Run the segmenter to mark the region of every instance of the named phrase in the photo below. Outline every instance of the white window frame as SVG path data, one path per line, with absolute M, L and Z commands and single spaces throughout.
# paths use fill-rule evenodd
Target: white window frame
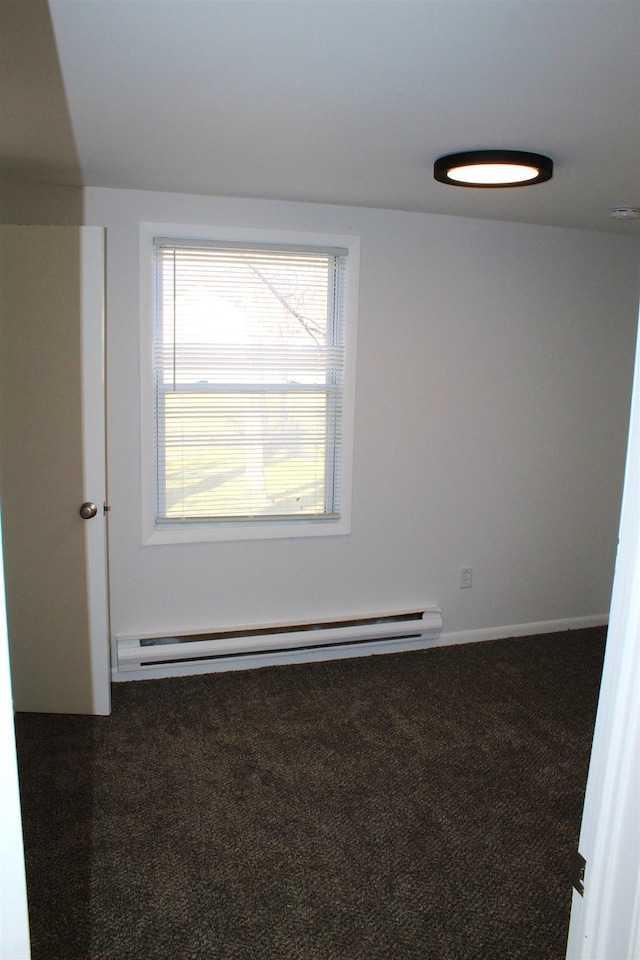
M 142 543 L 150 545 L 201 542 L 337 536 L 349 535 L 351 529 L 351 510 L 355 401 L 355 377 L 360 238 L 353 235 L 305 233 L 278 230 L 246 229 L 185 224 L 146 222 L 140 224 L 141 384 L 141 495 Z M 344 340 L 345 344 L 341 456 L 340 517 L 329 522 L 325 519 L 302 521 L 263 518 L 238 522 L 213 520 L 165 524 L 156 522 L 155 492 L 156 484 L 153 350 L 154 342 L 154 239 L 159 236 L 188 240 L 278 244 L 307 247 L 341 247 L 347 249 Z

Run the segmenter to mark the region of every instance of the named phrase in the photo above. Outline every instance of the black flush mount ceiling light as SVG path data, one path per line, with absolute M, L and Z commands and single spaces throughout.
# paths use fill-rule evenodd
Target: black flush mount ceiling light
M 481 150 L 453 154 L 437 159 L 434 165 L 434 176 L 437 181 L 447 184 L 467 187 L 498 188 L 530 185 L 544 182 L 552 178 L 553 164 L 551 159 L 542 155 L 527 152 L 504 150 Z

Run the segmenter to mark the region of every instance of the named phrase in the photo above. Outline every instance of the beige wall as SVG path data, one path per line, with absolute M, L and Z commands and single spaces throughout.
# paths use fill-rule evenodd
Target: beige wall
M 42 183 L 37 183 L 0 176 L 0 224 L 43 225 L 83 225 L 83 190 L 79 187 Z

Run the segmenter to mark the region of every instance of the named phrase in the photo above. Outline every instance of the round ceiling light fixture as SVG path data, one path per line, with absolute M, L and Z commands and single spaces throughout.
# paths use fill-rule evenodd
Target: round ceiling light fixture
M 434 165 L 434 178 L 438 181 L 446 184 L 469 187 L 498 188 L 530 185 L 544 182 L 552 178 L 553 170 L 553 161 L 545 156 L 528 152 L 505 150 L 481 150 L 453 154 L 437 159 Z

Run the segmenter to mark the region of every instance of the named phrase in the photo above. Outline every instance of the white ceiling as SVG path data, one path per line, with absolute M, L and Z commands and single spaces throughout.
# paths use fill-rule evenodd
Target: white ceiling
M 4 161 L 57 181 L 90 185 L 369 206 L 634 233 L 640 224 L 613 222 L 608 209 L 618 205 L 640 206 L 640 0 L 264 0 L 49 0 L 76 154 L 64 170 L 58 156 L 46 175 L 47 137 L 35 146 L 42 156 L 5 156 Z M 498 191 L 445 186 L 432 180 L 433 161 L 444 153 L 495 147 L 521 149 L 551 155 L 556 167 L 550 183 Z

